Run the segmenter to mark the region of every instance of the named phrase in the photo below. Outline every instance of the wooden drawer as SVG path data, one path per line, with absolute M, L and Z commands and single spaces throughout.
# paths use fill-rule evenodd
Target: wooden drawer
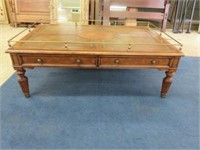
M 19 14 L 21 15 L 16 15 L 17 22 L 36 22 L 41 19 L 42 20 L 39 22 L 48 23 L 50 22 L 50 16 L 48 13 L 47 15 L 45 14 L 46 15 L 42 14 L 26 15 Z
M 21 63 L 26 66 L 31 64 L 37 66 L 92 66 L 96 67 L 97 62 L 96 57 L 84 56 L 59 56 L 53 55 L 55 56 L 47 55 L 46 56 L 40 55 L 32 55 L 34 56 L 26 55 L 20 55 L 21 59 Z
M 162 67 L 168 67 L 170 66 L 170 62 L 171 58 L 165 58 L 157 57 L 159 58 L 153 57 L 101 57 L 100 60 L 100 67 L 123 67 L 132 68 L 136 67 L 153 68 L 164 66 Z

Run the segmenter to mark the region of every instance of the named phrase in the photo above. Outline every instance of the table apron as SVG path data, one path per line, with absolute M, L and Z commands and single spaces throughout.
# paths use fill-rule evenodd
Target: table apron
M 106 68 L 115 69 L 130 69 L 134 68 L 139 69 L 137 68 L 146 69 L 161 69 L 166 70 L 170 68 L 175 70 L 178 66 L 179 61 L 180 57 L 164 56 L 125 56 L 119 55 L 115 56 L 107 55 L 108 56 L 100 55 L 56 55 L 34 54 L 12 54 L 11 57 L 13 61 L 13 66 L 16 67 L 21 67 L 25 68 L 32 67 L 54 67 L 75 68 L 97 68 L 102 69 Z

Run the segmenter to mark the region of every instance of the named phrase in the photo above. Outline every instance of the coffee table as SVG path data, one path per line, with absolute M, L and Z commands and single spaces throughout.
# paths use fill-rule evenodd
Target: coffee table
M 8 41 L 10 48 L 6 51 L 10 54 L 14 68 L 19 77 L 18 81 L 26 98 L 30 96 L 28 81 L 28 79 L 25 75 L 26 68 L 45 67 L 51 67 L 56 68 L 60 67 L 67 68 L 81 68 L 102 69 L 106 69 L 110 68 L 115 69 L 156 69 L 167 72 L 163 80 L 160 97 L 165 97 L 169 89 L 172 82 L 172 78 L 177 70 L 180 59 L 183 55 L 181 51 L 181 44 L 170 36 L 167 37 L 174 42 L 171 42 L 162 36 L 166 33 L 160 34 L 149 26 L 137 26 L 133 27 L 125 26 L 112 26 L 90 25 L 81 25 L 73 24 L 75 25 L 53 24 L 40 24 L 25 36 L 19 40 L 14 39 L 19 35 L 17 35 Z

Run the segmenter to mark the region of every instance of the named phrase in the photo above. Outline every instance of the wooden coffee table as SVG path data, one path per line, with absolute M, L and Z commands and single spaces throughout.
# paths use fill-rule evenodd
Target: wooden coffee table
M 46 67 L 52 67 L 56 68 L 60 67 L 69 68 L 82 68 L 105 69 L 109 68 L 116 69 L 156 69 L 166 71 L 166 76 L 163 80 L 161 92 L 161 97 L 165 97 L 169 89 L 172 82 L 172 78 L 176 71 L 177 70 L 180 59 L 184 55 L 177 46 L 181 46 L 180 43 L 172 44 L 169 42 L 155 31 L 147 26 L 143 27 L 143 26 L 130 27 L 126 26 L 102 26 L 80 25 L 64 25 L 58 24 L 54 25 L 40 24 L 34 29 L 20 40 L 16 41 L 12 38 L 9 42 L 10 48 L 6 51 L 10 54 L 13 64 L 13 66 L 19 77 L 18 81 L 26 98 L 30 96 L 28 83 L 28 79 L 25 75 L 25 68 Z

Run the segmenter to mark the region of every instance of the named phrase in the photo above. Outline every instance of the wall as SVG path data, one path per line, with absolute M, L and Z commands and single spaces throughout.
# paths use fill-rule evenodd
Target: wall
M 5 4 L 5 0 L 0 0 L 0 23 L 8 23 L 8 21 L 7 12 Z
M 62 6 L 60 7 L 80 7 L 80 2 L 81 4 L 80 0 L 58 0 L 60 1 L 59 4 L 60 5 Z

